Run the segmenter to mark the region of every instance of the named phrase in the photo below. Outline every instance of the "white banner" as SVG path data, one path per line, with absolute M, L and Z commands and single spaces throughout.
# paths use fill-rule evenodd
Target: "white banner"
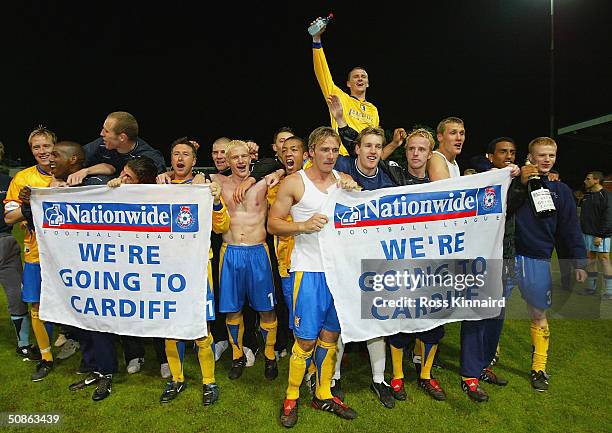
M 510 182 L 510 168 L 425 184 L 358 192 L 334 191 L 322 210 L 330 220 L 319 236 L 327 282 L 334 298 L 344 342 L 368 340 L 375 337 L 404 332 L 424 331 L 446 323 L 461 320 L 477 320 L 497 316 L 504 303 L 502 296 L 502 257 L 507 192 Z
M 31 202 L 40 254 L 42 282 L 40 316 L 42 320 L 76 326 L 80 328 L 133 336 L 184 339 L 194 339 L 207 335 L 206 308 L 213 308 L 206 301 L 208 255 L 210 243 L 212 199 L 208 186 L 202 185 L 179 186 L 157 185 L 123 185 L 117 189 L 104 186 L 33 189 Z

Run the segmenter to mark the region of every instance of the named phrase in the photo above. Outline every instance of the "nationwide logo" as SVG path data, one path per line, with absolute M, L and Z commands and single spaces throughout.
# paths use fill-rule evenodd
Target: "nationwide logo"
M 117 203 L 77 203 L 55 202 L 43 202 L 43 228 L 47 228 L 67 230 L 98 230 L 144 232 L 195 232 L 199 230 L 197 204 L 139 204 Z
M 500 199 L 501 193 L 501 185 L 493 185 L 482 188 L 467 189 L 448 191 L 389 195 L 351 206 L 336 203 L 334 220 L 335 228 L 374 226 L 445 220 L 501 213 L 503 209 Z

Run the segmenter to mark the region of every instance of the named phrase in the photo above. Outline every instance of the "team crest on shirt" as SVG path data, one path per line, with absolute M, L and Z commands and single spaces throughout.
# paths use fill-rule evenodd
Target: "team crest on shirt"
M 485 189 L 485 193 L 483 199 L 483 206 L 485 209 L 489 209 L 493 207 L 496 203 L 497 202 L 497 198 L 495 190 L 493 187 L 489 187 Z
M 189 206 L 181 206 L 176 221 L 177 224 L 180 228 L 185 229 L 191 226 L 194 222 L 194 218 Z
M 361 104 L 361 107 L 362 111 L 366 111 L 366 106 L 365 104 Z
M 299 328 L 300 327 L 300 323 L 301 319 L 299 316 L 295 316 L 294 319 L 294 326 L 295 328 Z

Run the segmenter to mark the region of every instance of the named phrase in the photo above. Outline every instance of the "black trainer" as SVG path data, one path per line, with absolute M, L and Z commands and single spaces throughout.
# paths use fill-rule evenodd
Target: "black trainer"
M 466 380 L 461 380 L 461 387 L 463 391 L 467 394 L 470 399 L 478 403 L 487 401 L 489 398 L 487 393 L 480 387 L 478 379 L 470 379 Z
M 269 359 L 265 358 L 265 364 L 264 375 L 266 379 L 271 380 L 275 380 L 278 375 L 278 368 L 276 359 Z
M 241 376 L 246 365 L 246 357 L 244 354 L 241 358 L 235 359 L 232 361 L 232 365 L 228 375 L 229 379 L 233 380 L 237 379 Z
M 17 347 L 15 352 L 25 360 L 34 361 L 40 361 L 42 358 L 41 354 L 39 350 L 36 346 L 30 345 L 25 346 Z
M 341 387 L 341 380 L 339 379 L 334 379 L 334 384 L 331 388 L 331 392 L 333 396 L 338 398 L 339 400 L 343 401 L 345 396 L 344 392 Z
M 287 428 L 291 428 L 297 423 L 298 417 L 298 400 L 285 399 L 282 406 L 281 410 L 280 421 L 283 426 Z
M 98 382 L 100 378 L 99 374 L 94 372 L 90 372 L 86 377 L 81 380 L 74 383 L 70 384 L 68 388 L 72 391 L 76 391 Z
M 203 384 L 203 405 L 207 406 L 215 403 L 219 398 L 219 388 L 217 384 L 214 383 L 210 384 Z
M 506 386 L 508 383 L 508 381 L 504 379 L 497 376 L 491 369 L 492 368 L 485 368 L 481 374 L 480 378 L 479 379 L 487 383 L 496 385 L 501 386 Z
M 167 403 L 171 401 L 177 397 L 179 393 L 183 391 L 186 385 L 185 382 L 171 381 L 167 383 L 167 384 L 160 398 L 160 403 Z
M 544 371 L 537 371 L 531 370 L 531 383 L 533 388 L 538 391 L 541 392 L 548 390 L 549 384 L 549 375 Z
M 417 385 L 427 393 L 433 398 L 438 401 L 442 401 L 446 399 L 446 395 L 444 391 L 441 387 L 436 379 L 432 378 L 428 379 L 424 379 L 418 378 L 417 381 Z
M 32 373 L 31 380 L 35 382 L 40 381 L 46 377 L 49 374 L 53 367 L 53 361 L 42 360 L 37 364 L 35 373 Z
M 378 383 L 372 382 L 370 388 L 378 397 L 381 402 L 385 407 L 390 409 L 394 408 L 395 404 L 395 400 L 392 394 L 391 389 L 385 382 Z
M 311 406 L 315 409 L 326 411 L 330 412 L 344 419 L 351 420 L 357 418 L 357 413 L 352 409 L 341 401 L 338 397 L 334 397 L 330 399 L 319 399 L 315 396 L 312 401 Z
M 95 401 L 99 401 L 104 399 L 110 395 L 112 391 L 112 373 L 107 375 L 100 375 L 99 380 L 97 386 L 92 395 L 92 399 Z

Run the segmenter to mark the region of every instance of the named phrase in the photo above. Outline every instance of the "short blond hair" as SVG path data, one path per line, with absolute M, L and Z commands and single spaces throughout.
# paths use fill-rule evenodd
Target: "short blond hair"
M 557 148 L 557 144 L 556 143 L 552 138 L 548 137 L 537 137 L 530 142 L 528 146 L 528 151 L 531 155 L 533 147 L 543 145 L 550 145 L 555 147 L 555 149 Z
M 427 139 L 430 145 L 430 151 L 434 151 L 433 150 L 435 146 L 435 141 L 433 135 L 426 129 L 422 128 L 418 128 L 411 131 L 407 136 L 405 141 L 407 147 L 407 144 L 411 138 L 416 137 L 421 137 Z
M 437 134 L 444 134 L 445 129 L 447 124 L 454 123 L 459 124 L 464 126 L 464 124 L 463 120 L 457 117 L 448 117 L 442 120 L 441 120 L 437 126 L 436 131 Z
M 53 144 L 57 144 L 57 138 L 56 134 L 44 126 L 40 124 L 37 128 L 32 131 L 31 132 L 28 137 L 28 143 L 31 147 L 32 143 L 32 139 L 37 136 L 40 135 L 46 136 Z
M 333 128 L 325 126 L 321 126 L 312 131 L 309 136 L 308 143 L 308 149 L 310 152 L 314 152 L 316 145 L 322 143 L 326 138 L 331 137 L 335 138 L 340 146 L 341 140 L 339 135 Z
M 225 152 L 229 157 L 230 152 L 234 149 L 238 147 L 243 147 L 247 150 L 247 154 L 249 150 L 247 143 L 245 141 L 239 140 L 230 140 L 225 146 Z

